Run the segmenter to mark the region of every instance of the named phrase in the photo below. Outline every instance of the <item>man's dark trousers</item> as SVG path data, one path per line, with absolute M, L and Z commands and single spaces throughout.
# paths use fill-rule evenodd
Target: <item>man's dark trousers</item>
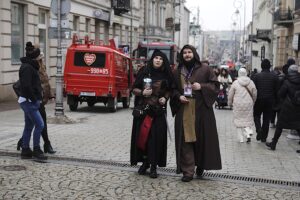
M 254 106 L 254 119 L 257 135 L 257 140 L 262 140 L 260 141 L 265 142 L 268 136 L 269 128 L 269 124 L 271 119 L 272 111 L 273 100 L 271 99 L 257 99 Z M 261 115 L 263 115 L 263 122 L 261 126 L 261 123 Z

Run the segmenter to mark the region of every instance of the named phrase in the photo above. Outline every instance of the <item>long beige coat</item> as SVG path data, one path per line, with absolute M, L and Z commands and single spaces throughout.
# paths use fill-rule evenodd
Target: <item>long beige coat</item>
M 242 76 L 244 77 L 240 77 L 235 81 L 234 81 L 230 89 L 228 97 L 228 103 L 229 105 L 233 105 L 233 121 L 235 126 L 238 127 L 250 127 L 254 125 L 253 110 L 254 102 L 256 101 L 257 95 L 257 91 L 255 86 L 252 80 L 251 81 L 249 77 Z M 246 87 L 247 87 L 251 94 L 251 96 L 247 90 Z

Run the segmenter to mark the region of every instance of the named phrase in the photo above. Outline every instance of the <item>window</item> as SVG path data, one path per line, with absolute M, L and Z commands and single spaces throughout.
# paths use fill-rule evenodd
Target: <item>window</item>
M 74 59 L 74 65 L 78 67 L 88 67 L 103 68 L 105 67 L 105 63 L 106 59 L 105 53 L 98 53 L 80 52 L 75 52 Z
M 46 62 L 47 48 L 47 31 L 46 33 L 47 27 L 47 20 L 45 19 L 49 18 L 47 16 L 47 11 L 43 9 L 39 9 L 39 22 L 38 26 L 39 36 L 39 43 L 41 52 L 43 52 L 45 56 L 45 60 Z
M 19 59 L 24 56 L 24 8 L 22 5 L 14 3 L 11 3 L 11 17 L 12 21 L 11 28 L 11 52 L 12 58 L 11 56 L 12 64 L 18 64 L 20 63 Z
M 88 18 L 86 18 L 85 27 L 85 32 L 88 33 L 90 32 L 90 19 Z
M 129 27 L 126 27 L 125 30 L 125 42 L 124 40 L 125 44 L 126 44 L 130 43 L 128 42 L 129 36 Z
M 73 31 L 75 31 L 79 32 L 79 24 L 80 26 L 79 21 L 79 16 L 74 16 L 73 21 Z

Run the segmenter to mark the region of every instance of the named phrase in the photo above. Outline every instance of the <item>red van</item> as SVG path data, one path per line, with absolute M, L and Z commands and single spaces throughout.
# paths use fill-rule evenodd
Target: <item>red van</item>
M 73 36 L 72 45 L 67 49 L 66 61 L 64 71 L 64 91 L 67 96 L 67 102 L 71 111 L 77 111 L 78 103 L 87 102 L 88 107 L 92 107 L 96 102 L 103 102 L 108 107 L 109 111 L 114 112 L 117 110 L 117 102 L 123 102 L 123 108 L 128 108 L 130 103 L 130 90 L 132 83 L 132 66 L 131 59 L 120 49 L 116 48 L 114 41 L 110 40 L 110 46 L 100 45 L 94 45 L 86 36 L 84 44 L 79 43 L 76 35 Z

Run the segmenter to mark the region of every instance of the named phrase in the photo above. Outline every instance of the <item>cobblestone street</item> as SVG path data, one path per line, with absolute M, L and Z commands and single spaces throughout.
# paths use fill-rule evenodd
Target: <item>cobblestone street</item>
M 284 188 L 277 186 L 265 184 L 218 180 L 195 180 L 188 184 L 182 183 L 177 175 L 164 175 L 155 180 L 142 176 L 138 176 L 135 168 L 127 169 L 108 166 L 89 166 L 74 162 L 70 163 L 62 161 L 58 162 L 50 158 L 48 163 L 42 164 L 30 161 L 23 161 L 16 157 L 2 156 L 0 160 L 0 195 L 5 199 L 16 199 L 20 198 L 37 199 L 41 198 L 50 199 L 64 198 L 79 199 L 187 199 L 300 199 L 299 187 Z M 82 159 L 115 162 L 129 164 L 129 154 L 132 119 L 131 114 L 131 109 L 120 109 L 115 113 L 108 113 L 101 104 L 89 109 L 84 103 L 77 112 L 71 112 L 66 107 L 65 114 L 70 118 L 77 121 L 73 124 L 48 124 L 49 134 L 53 146 L 57 151 L 55 158 Z M 300 157 L 295 151 L 299 148 L 298 141 L 286 139 L 287 131 L 285 131 L 279 141 L 278 148 L 274 152 L 267 149 L 264 143 L 256 142 L 254 137 L 250 145 L 237 143 L 235 129 L 232 124 L 232 110 L 215 110 L 218 128 L 223 168 L 217 173 L 275 180 L 300 182 Z M 0 152 L 13 155 L 17 153 L 16 144 L 21 134 L 23 127 L 23 114 L 18 107 L 0 112 L 1 121 L 0 132 Z M 174 138 L 168 144 L 168 161 L 167 168 L 173 169 L 175 165 L 175 155 Z M 5 166 L 12 165 L 26 166 L 26 170 L 16 171 L 5 170 Z M 54 103 L 47 107 L 50 122 L 53 114 Z M 168 116 L 171 133 L 173 133 L 173 118 Z M 273 136 L 274 129 L 270 129 L 270 137 Z
M 54 163 L 48 163 L 42 164 L 13 158 L 1 157 L 0 160 L 0 187 L 1 185 L 0 195 L 1 199 L 187 199 L 278 199 L 283 200 L 300 199 L 300 193 L 297 187 L 293 190 L 265 185 L 258 185 L 234 183 L 220 181 L 200 180 L 195 180 L 189 183 L 185 183 L 181 182 L 179 177 L 165 176 L 161 176 L 157 179 L 151 179 L 145 176 L 139 176 L 136 172 L 126 171 L 118 169 L 110 169 L 98 167 L 78 166 Z M 2 166 L 10 166 L 12 165 L 18 165 L 26 167 L 26 170 L 16 171 L 5 171 Z

